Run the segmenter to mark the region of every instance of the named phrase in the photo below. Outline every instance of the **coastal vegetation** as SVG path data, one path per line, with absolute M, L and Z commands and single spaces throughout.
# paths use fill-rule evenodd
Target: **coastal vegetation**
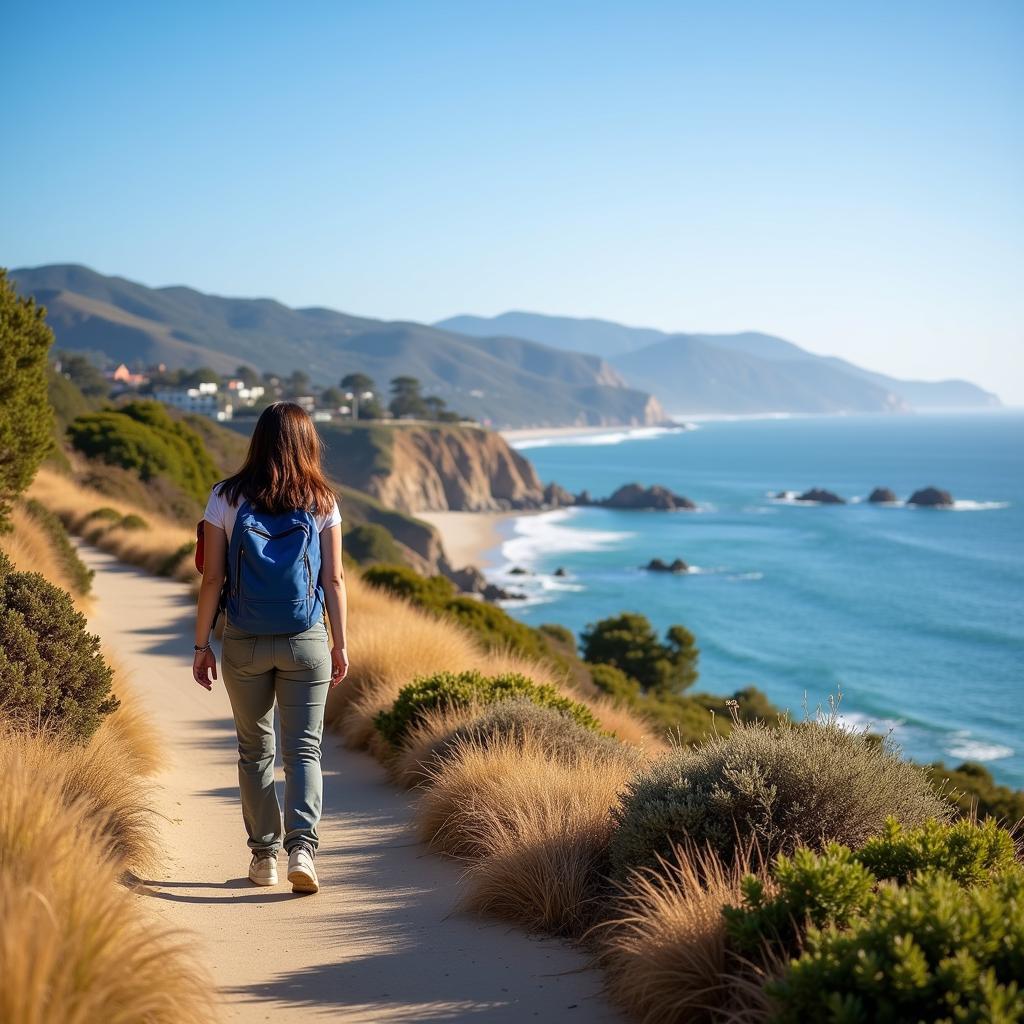
M 8 527 L 12 499 L 26 488 L 50 447 L 53 415 L 47 399 L 48 377 L 48 354 L 54 335 L 45 322 L 46 310 L 31 299 L 20 296 L 4 270 L 0 268 L 0 454 L 0 530 Z
M 91 579 L 47 508 L 19 499 L 51 444 L 52 413 L 46 401 L 48 332 L 42 328 L 42 311 L 12 299 L 7 281 L 0 281 L 0 327 L 5 395 L 0 418 L 24 416 L 24 421 L 0 424 L 0 501 L 7 530 L 0 539 L 0 772 L 4 776 L 0 805 L 0 1020 L 13 1021 L 205 1022 L 215 1019 L 212 983 L 193 955 L 186 939 L 163 928 L 129 887 L 134 875 L 158 863 L 157 819 L 150 808 L 147 779 L 161 763 L 160 745 L 149 720 L 87 626 L 79 607 Z
M 936 776 L 904 760 L 886 741 L 840 728 L 829 714 L 797 722 L 778 717 L 755 690 L 728 699 L 695 694 L 699 655 L 695 638 L 680 624 L 659 636 L 642 615 L 623 614 L 592 624 L 579 639 L 560 626 L 526 627 L 499 608 L 456 595 L 447 580 L 398 565 L 349 570 L 351 674 L 329 697 L 328 720 L 346 742 L 379 758 L 395 781 L 414 788 L 417 832 L 433 849 L 464 864 L 464 907 L 586 945 L 605 967 L 609 994 L 640 1021 L 896 1020 L 1020 1019 L 1024 885 L 1015 838 L 996 823 L 959 817 Z M 146 782 L 161 760 L 160 746 L 124 681 L 85 626 L 74 596 L 59 588 L 76 573 L 52 542 L 53 530 L 20 501 L 20 476 L 4 491 L 9 525 L 0 574 L 0 763 L 7 781 L 0 799 L 0 1018 L 16 1020 L 205 1020 L 211 1017 L 211 985 L 181 939 L 163 932 L 124 883 L 150 865 L 158 847 Z M 74 533 L 139 566 L 194 581 L 192 524 L 93 489 L 51 466 L 36 471 L 30 494 Z M 157 450 L 117 441 L 118 472 L 156 481 L 173 474 L 150 456 Z M 1007 807 L 991 780 L 963 768 L 994 814 Z M 28 571 L 35 545 L 48 548 L 53 581 Z M 72 472 L 89 472 L 104 454 L 70 453 Z M 158 434 L 167 430 L 137 410 L 113 413 Z M 92 865 L 92 884 L 82 891 L 80 864 Z M 197 430 L 212 467 L 222 469 Z

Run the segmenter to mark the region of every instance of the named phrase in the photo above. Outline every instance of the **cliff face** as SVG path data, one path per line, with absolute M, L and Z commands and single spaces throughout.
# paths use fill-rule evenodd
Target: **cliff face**
M 467 426 L 417 425 L 392 428 L 393 444 L 388 472 L 371 475 L 364 488 L 384 504 L 404 512 L 455 510 L 484 511 L 538 507 L 544 503 L 543 488 L 532 465 L 495 432 Z

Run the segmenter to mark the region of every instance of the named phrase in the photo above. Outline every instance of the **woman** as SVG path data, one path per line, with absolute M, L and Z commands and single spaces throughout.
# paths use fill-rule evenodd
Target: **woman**
M 320 888 L 313 860 L 318 844 L 317 826 L 322 808 L 321 742 L 326 694 L 347 675 L 346 628 L 347 607 L 341 556 L 340 516 L 337 502 L 322 472 L 320 439 L 308 414 L 296 404 L 278 401 L 260 415 L 242 469 L 213 488 L 204 516 L 205 562 L 197 613 L 193 675 L 209 691 L 218 672 L 209 638 L 220 606 L 225 605 L 226 617 L 222 648 L 224 682 L 232 707 L 238 741 L 238 769 L 243 818 L 252 855 L 248 876 L 255 885 L 277 884 L 277 858 L 282 844 L 288 855 L 288 878 L 295 892 L 316 892 Z M 279 709 L 285 776 L 284 828 L 274 780 L 275 742 L 273 716 L 275 698 Z M 323 612 L 330 621 L 333 647 L 329 647 Z

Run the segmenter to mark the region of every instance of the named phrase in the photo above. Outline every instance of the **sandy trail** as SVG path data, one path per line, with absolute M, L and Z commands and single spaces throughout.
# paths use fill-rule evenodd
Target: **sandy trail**
M 225 1018 L 236 1021 L 342 1020 L 347 1021 L 609 1021 L 618 1020 L 599 995 L 599 978 L 580 953 L 552 940 L 530 938 L 516 929 L 456 913 L 459 868 L 427 852 L 411 835 L 411 799 L 391 786 L 371 757 L 346 750 L 330 735 L 324 741 L 325 808 L 318 865 L 323 890 L 315 897 L 293 896 L 286 882 L 270 890 L 251 887 L 246 877 L 248 857 L 237 797 L 236 753 L 229 704 L 221 684 L 210 694 L 191 682 L 188 659 L 192 643 L 193 600 L 184 584 L 149 576 L 85 546 L 81 556 L 96 572 L 92 626 L 114 651 L 161 728 L 169 758 L 155 803 L 163 816 L 164 872 L 150 881 L 153 904 L 169 924 L 195 932 L 202 956 L 226 999 Z

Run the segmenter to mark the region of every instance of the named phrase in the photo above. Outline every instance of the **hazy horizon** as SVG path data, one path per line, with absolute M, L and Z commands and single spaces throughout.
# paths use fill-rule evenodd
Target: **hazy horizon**
M 898 378 L 971 380 L 1012 405 L 1024 404 L 1024 210 L 1022 122 L 1024 7 L 1008 1 L 976 5 L 871 2 L 848 8 L 791 2 L 768 6 L 751 3 L 524 4 L 508 9 L 434 0 L 430 4 L 305 5 L 300 12 L 267 5 L 138 9 L 128 4 L 11 9 L 0 50 L 0 77 L 10 97 L 7 158 L 0 169 L 4 237 L 0 259 L 11 266 L 74 262 L 154 286 L 182 284 L 219 295 L 271 297 L 292 306 L 321 305 L 365 316 L 430 323 L 464 312 L 488 317 L 514 309 L 693 333 L 763 332 Z

